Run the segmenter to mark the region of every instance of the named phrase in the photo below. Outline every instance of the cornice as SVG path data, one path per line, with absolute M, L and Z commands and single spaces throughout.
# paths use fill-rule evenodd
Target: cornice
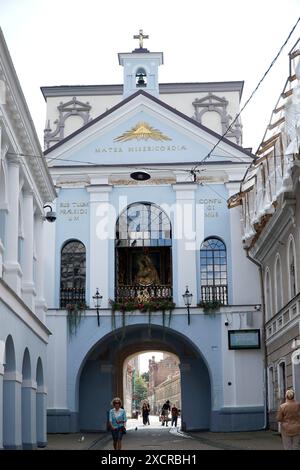
M 296 198 L 285 198 L 268 223 L 260 235 L 259 239 L 251 250 L 251 256 L 252 256 L 262 262 L 269 252 L 276 248 L 276 243 L 283 234 L 285 230 L 291 225 L 294 225 L 295 221 L 294 219 L 295 215 L 296 203 Z
M 40 193 L 44 201 L 51 201 L 56 197 L 54 187 L 45 161 L 42 155 L 42 151 L 30 113 L 23 93 L 13 64 L 1 29 L 0 30 L 0 77 L 4 84 L 5 88 L 5 103 L 1 107 L 5 126 L 11 130 L 16 142 L 11 143 L 16 154 L 24 154 L 22 159 L 30 169 L 33 175 Z

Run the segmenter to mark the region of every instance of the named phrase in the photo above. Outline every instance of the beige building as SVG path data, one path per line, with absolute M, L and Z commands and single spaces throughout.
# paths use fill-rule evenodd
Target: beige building
M 300 191 L 299 183 L 300 167 L 299 145 L 300 141 L 300 39 L 289 54 L 288 74 L 286 84 L 272 113 L 271 120 L 257 153 L 257 159 L 250 167 L 246 174 L 239 193 L 229 199 L 230 208 L 240 205 L 242 209 L 243 239 L 244 246 L 249 256 L 260 266 L 264 305 L 266 361 L 266 400 L 270 427 L 277 430 L 276 414 L 277 408 L 284 399 L 285 390 L 290 387 L 295 387 L 297 399 L 300 400 L 300 337 L 299 333 L 300 305 Z
M 167 399 L 172 404 L 174 404 L 181 409 L 181 387 L 180 380 L 179 359 L 174 355 L 165 354 L 161 361 L 157 362 L 156 363 L 154 355 L 149 361 L 149 375 L 148 398 L 152 414 L 159 414 L 163 405 Z

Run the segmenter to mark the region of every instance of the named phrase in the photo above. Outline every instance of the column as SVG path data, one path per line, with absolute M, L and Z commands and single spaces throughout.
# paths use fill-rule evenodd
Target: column
M 36 293 L 36 304 L 35 302 L 36 313 L 40 320 L 45 323 L 45 319 L 47 308 L 46 302 L 44 296 L 44 249 L 43 230 L 43 226 L 44 220 L 42 215 L 36 213 L 34 220 L 34 230 L 36 253 L 37 258 L 36 265 L 35 283 Z
M 37 447 L 47 447 L 47 392 L 46 387 L 42 386 L 38 386 L 36 394 L 36 431 Z
M 111 266 L 114 262 L 109 252 L 109 246 L 110 238 L 114 236 L 114 227 L 115 217 L 112 212 L 109 202 L 109 197 L 112 187 L 108 185 L 96 185 L 88 188 L 90 195 L 90 295 L 92 298 L 98 286 L 100 294 L 103 296 L 101 307 L 108 308 L 109 286 L 109 271 L 115 267 Z
M 21 281 L 22 273 L 21 268 L 18 262 L 18 234 L 19 212 L 19 162 L 17 158 L 8 158 L 8 189 L 9 209 L 9 213 L 6 219 L 6 236 L 5 257 L 6 261 L 4 267 L 4 279 L 17 294 L 21 295 Z
M 32 449 L 36 448 L 37 442 L 37 425 L 36 416 L 37 404 L 36 402 L 37 398 L 36 394 L 37 386 L 36 382 L 32 380 L 24 380 L 22 384 L 22 439 L 23 449 Z
M 3 381 L 4 371 L 4 367 L 1 363 L 0 366 L 0 450 L 3 449 Z
M 187 285 L 193 296 L 192 301 L 192 305 L 197 305 L 197 283 L 196 260 L 197 252 L 196 221 L 196 210 L 195 197 L 197 184 L 191 183 L 178 183 L 172 186 L 176 194 L 176 204 L 174 214 L 174 224 L 173 229 L 174 237 L 173 241 L 174 245 L 174 300 L 177 306 L 183 307 L 184 303 L 182 295 L 185 291 Z
M 22 449 L 22 437 L 21 414 L 21 394 L 22 374 L 15 372 L 7 372 L 4 374 L 3 389 L 3 400 L 4 404 L 3 411 L 3 444 L 6 449 Z
M 25 237 L 24 242 L 23 273 L 22 286 L 22 290 L 23 298 L 25 302 L 32 311 L 35 307 L 34 303 L 35 297 L 35 288 L 33 278 L 33 233 L 34 223 L 33 200 L 33 191 L 25 191 L 24 194 L 23 206 L 24 212 L 24 233 Z

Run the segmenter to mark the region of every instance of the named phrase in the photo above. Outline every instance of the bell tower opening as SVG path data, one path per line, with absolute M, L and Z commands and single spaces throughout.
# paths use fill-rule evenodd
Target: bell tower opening
M 139 67 L 136 73 L 136 86 L 137 88 L 146 87 L 147 85 L 147 75 L 145 69 Z

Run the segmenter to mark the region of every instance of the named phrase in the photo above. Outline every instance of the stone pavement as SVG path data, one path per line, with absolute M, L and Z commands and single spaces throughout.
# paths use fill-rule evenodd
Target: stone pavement
M 141 417 L 137 420 L 129 419 L 127 423 L 127 433 L 123 438 L 123 450 L 195 450 L 282 450 L 281 438 L 279 433 L 271 431 L 259 431 L 227 433 L 197 432 L 191 432 L 187 433 L 183 432 L 179 428 L 170 428 L 170 422 L 168 428 L 161 426 L 157 416 L 150 416 L 150 426 L 144 426 L 141 421 Z M 46 449 L 51 450 L 58 450 L 62 449 L 71 450 L 111 450 L 113 447 L 110 433 L 86 433 L 82 434 L 48 434 L 48 445 Z

